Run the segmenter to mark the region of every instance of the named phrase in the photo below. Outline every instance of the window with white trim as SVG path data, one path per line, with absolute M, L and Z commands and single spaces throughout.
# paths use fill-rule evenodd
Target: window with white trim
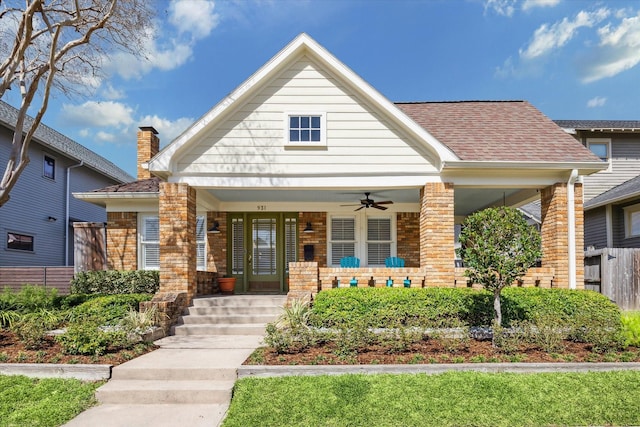
M 156 215 L 143 215 L 140 220 L 140 264 L 142 270 L 158 270 L 160 266 L 160 258 L 159 249 L 160 245 L 159 238 L 159 217 Z M 206 270 L 206 216 L 196 216 L 196 248 L 197 270 Z
M 634 237 L 640 236 L 640 203 L 635 205 L 624 207 L 625 229 L 625 237 L 629 238 Z
M 396 256 L 395 223 L 393 215 L 368 215 L 364 212 L 352 215 L 337 215 L 330 216 L 328 235 L 329 246 L 328 251 L 328 261 L 331 266 L 339 266 L 341 258 L 352 256 L 360 258 L 362 266 L 384 266 L 387 257 Z
M 326 140 L 325 136 L 326 130 L 326 122 L 324 113 L 290 113 L 286 115 L 286 123 L 287 135 L 286 137 L 287 145 L 291 145 L 303 147 L 316 146 L 326 146 Z
M 611 139 L 605 138 L 587 138 L 587 147 L 598 157 L 604 162 L 608 163 L 609 166 L 607 171 L 610 172 L 611 170 Z

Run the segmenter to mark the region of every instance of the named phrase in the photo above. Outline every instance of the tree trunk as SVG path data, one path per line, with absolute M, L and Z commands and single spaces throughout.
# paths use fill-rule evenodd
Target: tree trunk
M 501 307 L 500 294 L 500 290 L 495 290 L 494 293 L 493 305 L 494 309 L 494 324 L 500 326 L 502 325 L 501 321 L 502 321 Z

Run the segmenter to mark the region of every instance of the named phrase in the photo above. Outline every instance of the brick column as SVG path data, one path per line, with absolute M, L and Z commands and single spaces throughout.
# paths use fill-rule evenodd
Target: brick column
M 565 288 L 569 288 L 568 239 L 568 216 L 567 183 L 557 183 L 541 190 L 541 218 L 542 222 L 541 226 L 542 248 L 542 265 L 546 267 L 551 267 L 555 269 L 554 287 Z M 576 236 L 584 232 L 576 230 Z M 576 222 L 578 222 L 578 215 L 576 215 Z M 581 221 L 584 217 L 580 214 Z M 581 196 L 579 199 L 581 204 L 582 199 Z
M 293 262 L 289 264 L 289 290 L 287 296 L 287 302 L 290 304 L 293 299 L 308 300 L 313 299 L 319 290 L 318 273 L 318 262 Z
M 583 189 L 583 183 L 576 183 L 574 186 L 574 201 L 576 230 L 575 231 L 576 259 L 576 289 L 584 289 L 584 230 Z
M 420 265 L 425 271 L 427 286 L 439 286 L 450 287 L 454 286 L 455 276 L 454 253 L 455 249 L 454 234 L 454 185 L 450 183 L 427 183 L 421 191 L 420 236 Z
M 106 242 L 107 262 L 107 268 L 114 270 L 137 270 L 137 212 L 107 212 Z
M 186 293 L 188 304 L 196 293 L 196 272 L 197 268 L 196 251 L 196 191 L 187 184 L 161 182 L 160 187 L 159 214 L 160 240 L 160 293 Z

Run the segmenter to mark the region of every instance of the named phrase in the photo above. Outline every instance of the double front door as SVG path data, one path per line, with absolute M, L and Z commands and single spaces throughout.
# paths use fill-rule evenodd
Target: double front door
M 238 214 L 229 214 L 230 231 L 229 242 L 229 264 L 231 273 L 238 278 L 235 291 L 254 293 L 258 292 L 281 293 L 287 292 L 286 279 L 288 275 L 288 263 L 297 260 L 297 213 L 250 213 Z

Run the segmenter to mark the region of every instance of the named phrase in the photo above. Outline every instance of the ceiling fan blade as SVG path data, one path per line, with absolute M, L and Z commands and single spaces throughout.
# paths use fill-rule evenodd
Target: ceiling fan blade
M 363 206 L 358 207 L 360 208 L 355 209 L 355 211 L 358 211 L 364 208 L 365 208 L 364 204 Z
M 383 201 L 373 203 L 375 204 L 393 204 L 394 202 L 389 200 L 387 201 Z
M 386 210 L 389 208 L 382 206 L 380 206 L 376 203 L 372 204 L 371 206 L 374 208 L 381 210 Z
M 359 206 L 362 204 L 344 204 L 342 205 L 338 205 L 342 207 L 355 206 Z

